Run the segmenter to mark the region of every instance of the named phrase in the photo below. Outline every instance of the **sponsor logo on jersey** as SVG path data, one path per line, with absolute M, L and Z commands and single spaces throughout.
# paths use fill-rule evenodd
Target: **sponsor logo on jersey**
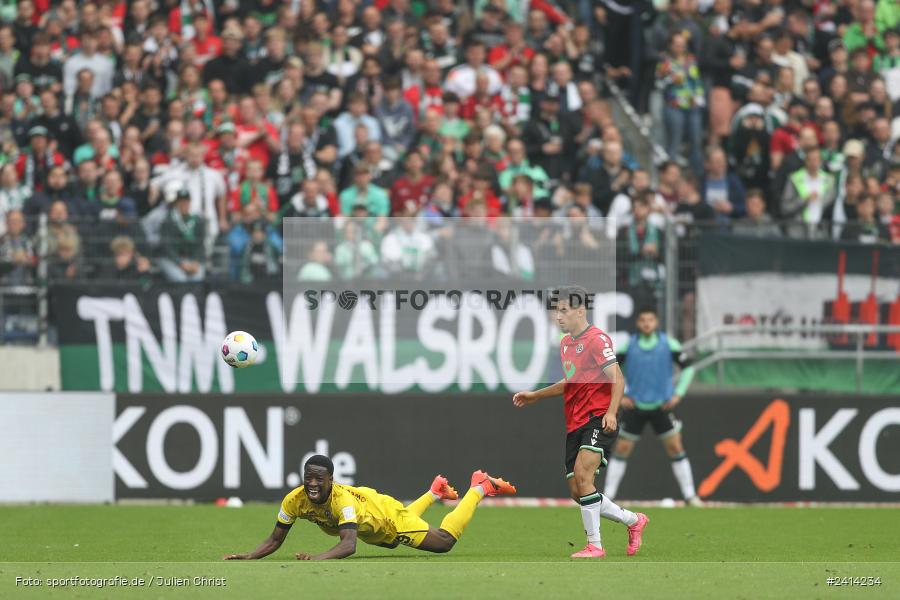
M 572 361 L 564 361 L 563 366 L 565 374 L 567 379 L 571 379 L 574 375 L 576 371 L 576 367 Z
M 566 346 L 563 346 L 563 354 L 565 354 L 568 348 L 568 345 L 564 345 Z

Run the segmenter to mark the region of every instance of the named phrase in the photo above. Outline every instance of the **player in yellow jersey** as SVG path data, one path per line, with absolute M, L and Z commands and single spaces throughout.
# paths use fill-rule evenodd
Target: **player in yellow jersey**
M 345 558 L 355 553 L 357 541 L 388 548 L 395 548 L 400 544 L 431 552 L 442 553 L 450 551 L 461 536 L 481 499 L 486 496 L 515 494 L 516 488 L 502 479 L 493 477 L 480 470 L 473 473 L 470 489 L 452 512 L 443 519 L 439 528 L 432 528 L 420 515 L 435 501 L 441 499 L 457 499 L 458 495 L 441 474 L 435 478 L 429 491 L 407 506 L 403 506 L 400 502 L 371 488 L 346 486 L 333 482 L 333 463 L 327 456 L 316 455 L 308 459 L 304 468 L 304 485 L 293 490 L 284 498 L 272 533 L 253 552 L 226 555 L 223 560 L 259 559 L 273 553 L 280 547 L 296 519 L 304 519 L 316 523 L 325 534 L 340 537 L 339 542 L 331 549 L 316 556 L 298 552 L 295 557 L 300 560 L 321 560 Z

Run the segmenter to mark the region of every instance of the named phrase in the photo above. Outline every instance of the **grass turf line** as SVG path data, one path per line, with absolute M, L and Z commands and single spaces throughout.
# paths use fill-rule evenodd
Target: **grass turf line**
M 603 542 L 608 554 L 602 561 L 573 561 L 567 556 L 585 544 L 577 508 L 481 508 L 458 544 L 450 554 L 435 555 L 401 547 L 393 551 L 360 544 L 356 555 L 347 560 L 324 563 L 303 563 L 293 560 L 293 553 L 324 551 L 336 541 L 305 521 L 294 526 L 281 550 L 261 562 L 218 562 L 223 553 L 250 551 L 273 529 L 277 505 L 249 504 L 240 510 L 209 506 L 0 506 L 0 596 L 113 598 L 126 597 L 171 597 L 260 598 L 310 592 L 321 598 L 474 597 L 500 597 L 553 598 L 593 588 L 604 596 L 618 594 L 644 598 L 757 598 L 761 597 L 836 598 L 862 593 L 875 597 L 900 597 L 900 561 L 900 538 L 889 524 L 900 521 L 899 509 L 797 509 L 763 508 L 711 509 L 646 509 L 651 521 L 639 556 L 625 557 L 626 535 L 624 526 L 603 520 Z M 111 577 L 116 575 L 153 580 L 147 588 L 59 589 L 15 587 L 15 577 Z M 225 577 L 228 587 L 163 587 L 154 584 L 156 577 Z M 870 588 L 826 586 L 826 577 L 881 577 L 882 585 Z M 447 508 L 435 506 L 422 516 L 436 526 Z

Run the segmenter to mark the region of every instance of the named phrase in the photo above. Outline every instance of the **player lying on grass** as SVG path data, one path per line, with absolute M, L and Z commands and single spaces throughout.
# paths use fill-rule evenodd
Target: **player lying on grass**
M 304 470 L 304 485 L 293 490 L 284 498 L 273 532 L 251 553 L 225 555 L 224 560 L 260 559 L 278 550 L 296 519 L 303 519 L 316 523 L 325 534 L 340 537 L 339 542 L 328 551 L 315 555 L 296 553 L 297 560 L 320 560 L 345 558 L 355 553 L 358 539 L 366 543 L 388 548 L 395 548 L 400 544 L 431 552 L 442 553 L 450 551 L 460 538 L 481 499 L 486 496 L 515 494 L 516 488 L 502 479 L 493 477 L 480 470 L 473 473 L 470 488 L 453 511 L 444 518 L 439 528 L 432 528 L 420 515 L 438 499 L 458 499 L 458 494 L 441 474 L 435 478 L 429 491 L 407 506 L 403 506 L 400 502 L 371 488 L 346 486 L 333 482 L 334 465 L 328 457 L 316 454 L 307 460 Z
M 628 555 L 634 555 L 641 546 L 643 529 L 649 521 L 645 514 L 628 511 L 599 493 L 595 485 L 595 477 L 601 465 L 605 465 L 618 434 L 617 413 L 625 386 L 624 377 L 617 363 L 611 340 L 603 331 L 588 323 L 586 313 L 589 292 L 578 286 L 571 286 L 558 291 L 556 318 L 561 329 L 565 334 L 560 343 L 560 354 L 565 378 L 550 386 L 534 391 L 520 391 L 512 398 L 515 406 L 521 408 L 543 399 L 563 396 L 567 430 L 565 463 L 567 480 L 572 498 L 580 504 L 582 519 L 587 538 L 587 547 L 571 555 L 575 558 L 598 558 L 606 555 L 601 543 L 600 522 L 601 516 L 628 526 Z

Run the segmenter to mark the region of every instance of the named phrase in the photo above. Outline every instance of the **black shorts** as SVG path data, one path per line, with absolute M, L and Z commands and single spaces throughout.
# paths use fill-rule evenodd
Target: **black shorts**
M 574 476 L 574 467 L 578 453 L 583 449 L 589 450 L 600 454 L 601 460 L 601 466 L 606 466 L 608 458 L 611 454 L 612 447 L 618 435 L 618 431 L 608 434 L 603 431 L 602 416 L 592 418 L 580 428 L 567 434 L 566 442 L 565 466 L 567 479 Z
M 660 408 L 652 410 L 635 409 L 623 409 L 620 414 L 621 430 L 621 436 L 625 439 L 633 441 L 639 440 L 647 423 L 650 423 L 658 438 L 663 439 L 681 431 L 682 425 L 672 411 L 665 411 Z

